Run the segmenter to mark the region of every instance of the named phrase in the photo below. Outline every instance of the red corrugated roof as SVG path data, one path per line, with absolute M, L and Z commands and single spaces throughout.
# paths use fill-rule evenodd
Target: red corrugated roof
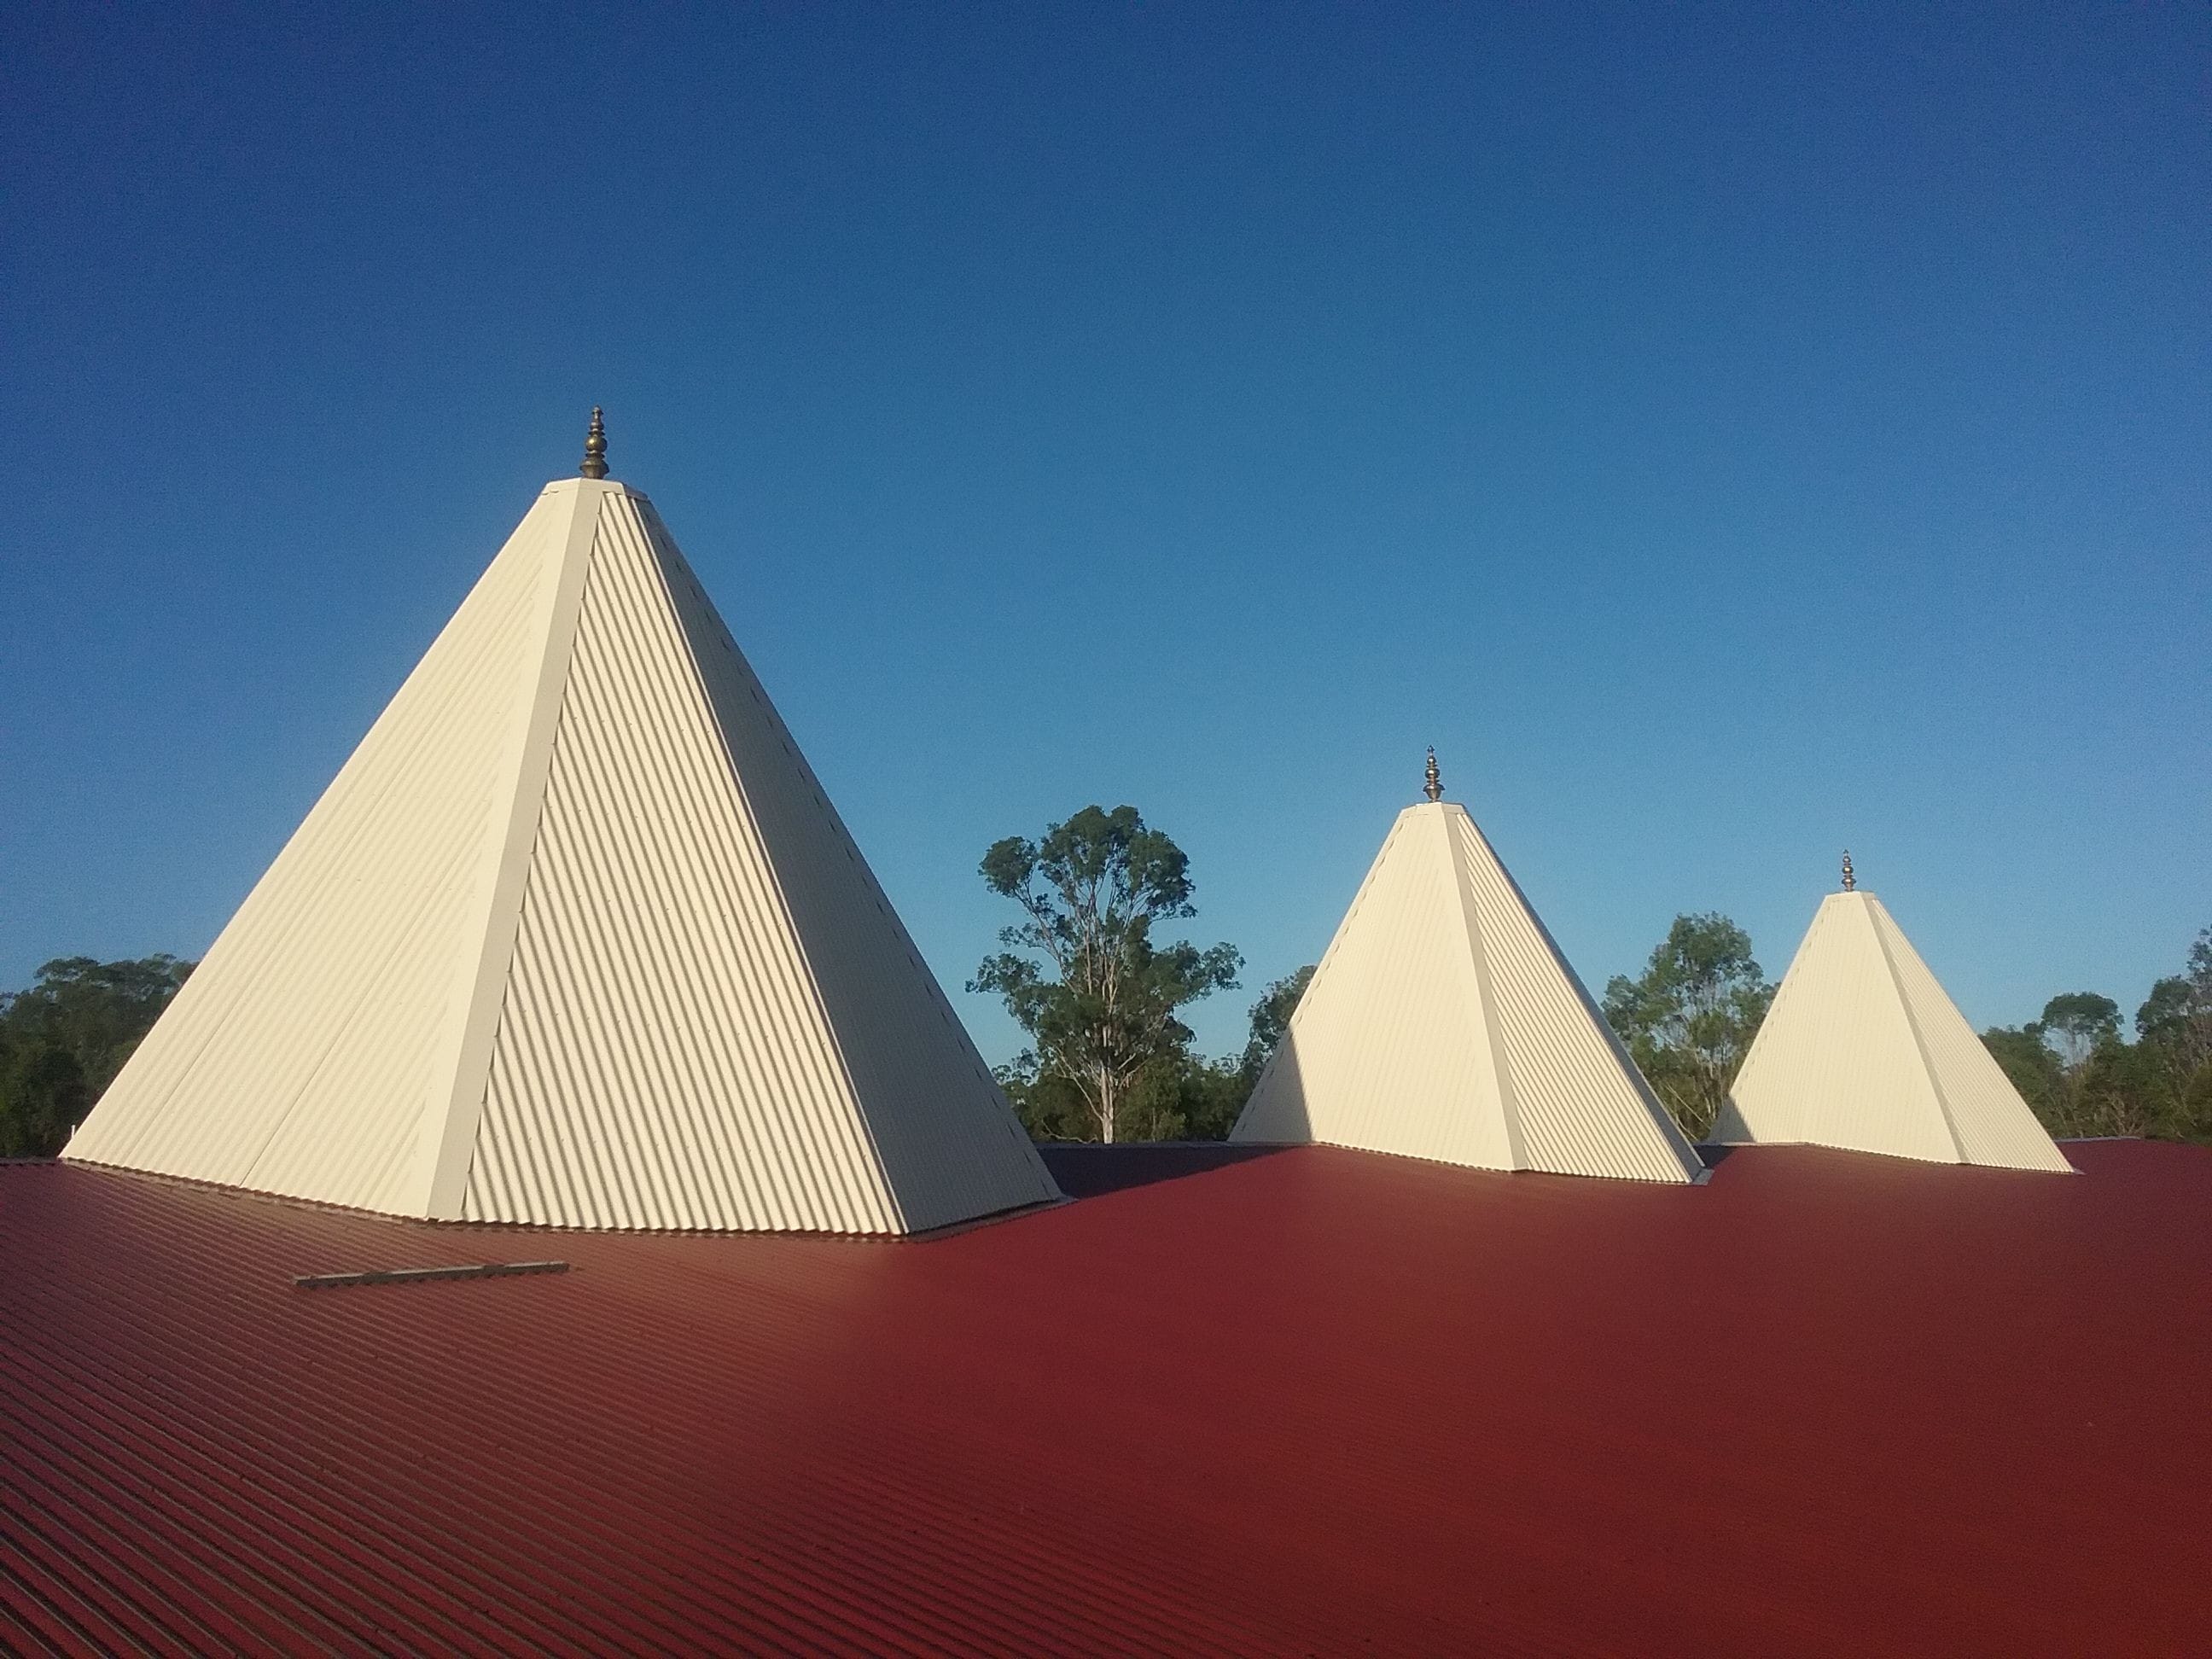
M 398 1223 L 67 1166 L 0 1168 L 0 1643 L 27 1647 L 377 1650 L 1590 1653 L 2133 1652 L 2203 1650 L 2211 1632 L 2212 1152 L 2118 1142 L 2072 1148 L 2081 1178 L 1946 1168 L 1790 1148 L 1737 1152 L 1703 1189 L 1476 1172 L 1317 1147 L 1241 1158 L 1225 1148 L 1055 1152 L 1074 1204 L 925 1243 L 565 1233 Z M 298 1291 L 295 1274 L 553 1256 L 568 1274 Z

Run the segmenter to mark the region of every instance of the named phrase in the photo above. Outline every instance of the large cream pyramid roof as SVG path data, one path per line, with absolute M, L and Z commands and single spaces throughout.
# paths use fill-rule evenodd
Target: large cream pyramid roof
M 1610 1030 L 1517 886 L 1464 808 L 1433 799 L 1402 811 L 1316 970 L 1231 1139 L 1248 1142 L 1322 1142 L 1474 1166 L 1682 1182 L 1700 1179 L 1704 1168 Z
M 2069 1172 L 2068 1162 L 1878 898 L 1870 893 L 1849 890 L 1825 898 L 1787 973 L 1710 1136 L 1715 1144 L 1807 1143 L 1940 1162 Z
M 1056 1188 L 790 736 L 648 501 L 618 483 L 589 477 L 550 484 L 68 1146 L 64 1157 L 405 1216 L 607 1227 L 911 1232 L 1058 1197 Z

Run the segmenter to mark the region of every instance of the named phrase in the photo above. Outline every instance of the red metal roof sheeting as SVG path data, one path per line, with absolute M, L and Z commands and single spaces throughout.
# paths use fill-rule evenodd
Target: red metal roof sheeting
M 1077 1203 L 922 1243 L 562 1232 L 395 1222 L 70 1166 L 0 1168 L 0 1645 L 67 1650 L 1425 1653 L 2181 1652 L 2211 1639 L 2212 1152 L 2115 1142 L 2071 1147 L 2081 1178 L 1932 1166 L 1796 1148 L 1740 1151 L 1701 1189 L 1474 1171 L 1329 1149 L 1063 1149 L 1051 1161 Z M 295 1275 L 550 1257 L 568 1273 L 300 1291 Z

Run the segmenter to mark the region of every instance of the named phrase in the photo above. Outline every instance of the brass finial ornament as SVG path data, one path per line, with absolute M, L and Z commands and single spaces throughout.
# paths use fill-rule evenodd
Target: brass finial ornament
M 1856 882 L 1854 868 L 1850 853 L 1846 848 L 1842 854 L 1841 873 L 1842 890 L 1848 893 L 1855 890 Z
M 1425 769 L 1424 794 L 1431 804 L 1440 801 L 1443 793 L 1435 750 L 1432 745 L 1428 748 Z
M 592 410 L 585 448 L 584 458 L 579 470 L 581 477 L 596 480 L 606 478 L 608 470 L 606 459 L 607 446 L 602 409 L 595 405 Z

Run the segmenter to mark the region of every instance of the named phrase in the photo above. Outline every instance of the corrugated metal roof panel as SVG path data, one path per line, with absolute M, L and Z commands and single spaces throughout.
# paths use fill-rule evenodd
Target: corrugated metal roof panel
M 2212 1437 L 2197 1384 L 2212 1368 L 2212 1152 L 2112 1142 L 2079 1147 L 2079 1182 L 1779 1147 L 1735 1152 L 1704 1189 L 1501 1175 L 1328 1148 L 1079 1148 L 1052 1152 L 1082 1202 L 914 1246 L 775 1236 L 533 1232 L 393 1221 L 70 1166 L 0 1166 L 0 1648 L 281 1651 L 1758 1654 L 2190 1652 L 2212 1622 L 2212 1589 L 2186 1565 L 2212 1553 Z M 552 1255 L 568 1274 L 299 1291 L 293 1274 Z
M 1244 1143 L 1319 1141 L 1470 1165 L 1672 1182 L 1698 1180 L 1703 1168 L 1603 1021 L 1573 971 L 1463 807 L 1431 802 L 1401 812 L 1231 1137 Z
M 1520 889 L 1464 808 L 1448 805 L 1443 809 L 1455 834 L 1461 879 L 1471 891 L 1480 928 L 1475 939 L 1501 1038 L 1498 1048 L 1511 1076 L 1512 1109 L 1527 1169 L 1668 1182 L 1698 1177 L 1704 1168 L 1615 1036 Z

